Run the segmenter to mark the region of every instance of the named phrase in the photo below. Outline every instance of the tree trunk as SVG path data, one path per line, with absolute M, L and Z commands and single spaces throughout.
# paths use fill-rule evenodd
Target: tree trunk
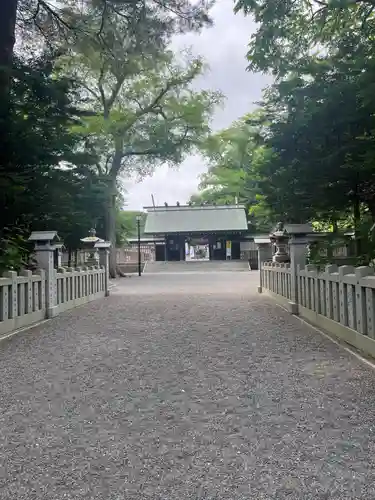
M 110 277 L 114 279 L 117 275 L 116 236 L 116 227 L 117 193 L 118 195 L 117 186 L 117 177 L 121 169 L 121 164 L 123 153 L 123 144 L 121 139 L 115 141 L 115 153 L 113 157 L 110 171 L 108 175 L 106 212 L 105 217 L 106 224 L 105 225 L 106 239 L 111 242 L 111 247 L 109 257 L 109 269 Z
M 116 181 L 116 177 L 112 176 L 109 180 L 108 185 L 107 199 L 105 209 L 105 236 L 106 240 L 111 242 L 111 246 L 109 256 L 109 269 L 110 277 L 114 279 L 117 275 L 116 248 L 116 198 L 117 192 Z
M 5 107 L 7 106 L 10 80 L 13 58 L 13 52 L 15 41 L 15 29 L 18 0 L 2 0 L 1 3 L 0 28 L 0 99 L 2 110 L 2 112 L 6 111 Z
M 359 227 L 360 227 L 361 216 L 360 209 L 360 202 L 358 197 L 355 197 L 354 201 L 353 202 L 353 219 L 354 223 L 355 241 L 355 254 L 358 258 L 361 254 L 362 249 L 361 248 L 361 236 Z

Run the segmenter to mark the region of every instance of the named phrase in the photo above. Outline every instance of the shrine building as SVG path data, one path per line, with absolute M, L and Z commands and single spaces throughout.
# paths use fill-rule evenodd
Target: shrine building
M 244 259 L 243 250 L 249 246 L 248 226 L 245 207 L 241 205 L 183 205 L 170 206 L 166 205 L 143 207 L 147 214 L 146 219 L 143 240 L 155 245 L 155 261 L 186 261 L 209 260 L 237 260 Z

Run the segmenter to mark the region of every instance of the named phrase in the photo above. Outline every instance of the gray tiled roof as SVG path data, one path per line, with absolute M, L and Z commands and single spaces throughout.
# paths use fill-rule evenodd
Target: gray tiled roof
M 148 212 L 145 227 L 145 234 L 160 234 L 181 232 L 182 233 L 192 232 L 227 231 L 246 231 L 248 227 L 244 206 L 225 206 L 188 206 L 166 207 L 144 207 Z

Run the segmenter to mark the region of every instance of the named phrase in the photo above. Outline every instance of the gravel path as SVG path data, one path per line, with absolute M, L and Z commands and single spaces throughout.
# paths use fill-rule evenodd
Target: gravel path
M 211 273 L 207 275 L 153 275 L 122 280 L 109 299 L 96 302 L 64 314 L 50 322 L 0 343 L 0 450 L 0 498 L 8 500 L 81 500 L 86 499 L 99 500 L 297 499 L 375 499 L 375 372 L 256 292 L 257 273 Z

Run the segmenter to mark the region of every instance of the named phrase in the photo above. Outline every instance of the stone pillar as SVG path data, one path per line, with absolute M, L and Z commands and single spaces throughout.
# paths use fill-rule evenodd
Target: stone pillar
M 110 295 L 109 288 L 109 255 L 111 243 L 105 241 L 96 243 L 95 247 L 99 252 L 99 264 L 104 267 L 105 274 L 104 275 L 104 285 L 105 297 L 108 297 Z
M 57 250 L 61 249 L 61 244 L 57 243 L 58 238 L 56 232 L 40 231 L 42 232 L 33 232 L 28 240 L 35 242 L 35 257 L 38 268 L 45 271 L 46 281 L 45 295 L 46 303 L 46 314 L 47 318 L 51 318 L 57 315 L 58 310 L 57 303 L 57 282 L 55 264 L 55 257 Z
M 254 241 L 257 246 L 258 250 L 258 267 L 260 276 L 260 280 L 258 288 L 258 293 L 262 293 L 263 281 L 262 270 L 262 266 L 264 262 L 268 262 L 272 261 L 272 246 L 271 242 L 269 238 L 254 238 Z
M 298 269 L 303 269 L 305 268 L 308 252 L 308 246 L 309 242 L 307 237 L 303 235 L 294 234 L 289 241 L 290 257 L 291 281 L 291 293 L 292 299 L 290 303 L 290 312 L 293 314 L 298 314 L 299 292 L 298 273 Z

